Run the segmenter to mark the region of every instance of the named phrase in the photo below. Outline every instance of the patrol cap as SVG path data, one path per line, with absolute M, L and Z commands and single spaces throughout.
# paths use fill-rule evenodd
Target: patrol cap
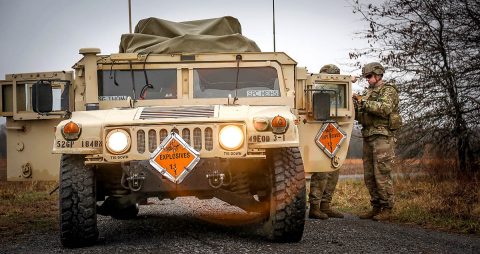
M 377 62 L 373 62 L 366 64 L 362 69 L 362 76 L 365 76 L 369 74 L 383 75 L 385 71 L 384 67 L 379 63 Z
M 336 65 L 332 64 L 328 64 L 321 67 L 321 68 L 319 72 L 321 73 L 334 74 L 340 74 L 340 70 Z

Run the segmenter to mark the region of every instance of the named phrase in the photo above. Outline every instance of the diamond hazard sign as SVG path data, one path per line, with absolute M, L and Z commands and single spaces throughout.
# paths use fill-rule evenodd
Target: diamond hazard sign
M 191 170 L 193 169 L 200 159 L 199 157 L 199 153 L 189 145 L 176 133 L 173 132 L 167 136 L 157 149 L 153 152 L 149 161 L 152 166 L 164 176 L 171 181 L 175 183 L 181 183 Z
M 330 122 L 324 124 L 317 135 L 315 139 L 316 144 L 331 158 L 337 153 L 341 145 L 348 135 L 339 127 L 337 123 Z

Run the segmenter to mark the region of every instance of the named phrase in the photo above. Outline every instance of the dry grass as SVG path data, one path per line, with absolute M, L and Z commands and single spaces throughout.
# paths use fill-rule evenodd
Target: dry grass
M 363 163 L 362 159 L 347 159 L 341 167 L 340 170 L 340 174 L 343 175 L 348 175 L 363 174 Z
M 13 238 L 17 235 L 29 232 L 35 230 L 49 230 L 57 228 L 58 195 L 57 192 L 49 196 L 49 192 L 54 189 L 57 183 L 53 182 L 0 182 L 0 242 Z
M 394 182 L 395 196 L 395 206 L 393 220 L 402 223 L 411 223 L 433 228 L 466 233 L 480 234 L 480 175 L 464 177 L 451 173 L 451 162 L 441 162 L 437 161 L 417 162 L 419 161 L 402 162 L 396 173 L 409 173 L 406 171 L 421 173 L 413 176 L 407 174 L 395 178 Z M 333 205 L 343 211 L 358 214 L 370 210 L 369 198 L 370 197 L 362 179 L 358 180 L 347 180 L 339 182 L 334 196 Z
M 402 174 L 421 173 L 432 172 L 431 169 L 435 169 L 439 168 L 440 164 L 437 160 L 418 160 L 420 159 L 402 160 L 396 159 L 396 166 L 393 170 L 393 174 Z M 363 168 L 363 163 L 362 159 L 346 159 L 340 170 L 340 175 L 353 175 L 358 174 L 363 175 L 364 171 Z M 445 166 L 445 162 L 442 163 L 441 171 L 449 170 L 449 167 L 452 167 L 451 162 L 449 163 L 447 169 Z

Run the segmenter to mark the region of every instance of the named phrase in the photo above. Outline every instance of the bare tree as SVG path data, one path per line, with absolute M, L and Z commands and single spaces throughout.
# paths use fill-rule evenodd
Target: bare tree
M 401 110 L 406 123 L 400 134 L 402 147 L 407 151 L 416 151 L 425 144 L 434 144 L 437 149 L 445 154 L 454 154 L 458 162 L 458 168 L 463 171 L 478 171 L 478 160 L 474 155 L 478 153 L 480 116 L 480 3 L 475 0 L 388 0 L 381 3 L 363 3 L 357 0 L 353 2 L 354 12 L 359 13 L 368 24 L 368 28 L 360 34 L 369 41 L 370 47 L 350 54 L 352 58 L 357 59 L 359 65 L 362 58 L 369 57 L 378 58 L 388 66 L 393 78 L 401 90 Z

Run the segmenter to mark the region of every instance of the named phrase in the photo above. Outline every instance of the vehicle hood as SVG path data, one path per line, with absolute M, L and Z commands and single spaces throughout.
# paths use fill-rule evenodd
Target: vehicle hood
M 128 108 L 104 110 L 74 112 L 71 119 L 64 121 L 65 123 L 71 120 L 81 124 L 86 127 L 88 126 L 95 127 L 109 126 L 130 125 L 161 124 L 178 123 L 213 122 L 245 121 L 248 122 L 256 117 L 272 117 L 280 115 L 292 121 L 296 118 L 290 111 L 289 106 L 259 106 L 237 105 L 194 105 L 190 106 L 157 106 L 133 108 Z

